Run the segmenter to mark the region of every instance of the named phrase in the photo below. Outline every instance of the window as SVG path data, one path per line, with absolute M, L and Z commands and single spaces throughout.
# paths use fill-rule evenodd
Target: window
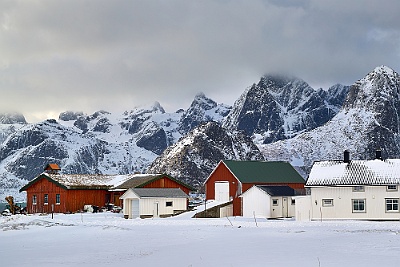
M 294 205 L 295 205 L 295 199 L 292 198 L 291 200 L 291 204 Z
M 365 190 L 364 186 L 353 186 L 353 192 L 364 192 Z
M 48 203 L 48 194 L 44 194 L 44 205 L 47 205 Z
M 32 204 L 35 205 L 37 204 L 37 197 L 38 196 L 34 195 L 32 197 Z
M 333 206 L 333 199 L 322 199 L 322 206 L 327 207 Z
M 278 204 L 278 199 L 273 199 L 272 201 L 272 205 L 277 206 Z
M 384 200 L 386 201 L 386 212 L 399 212 L 399 199 L 395 198 L 397 199 L 388 199 Z
M 352 200 L 353 212 L 366 212 L 365 205 L 365 201 L 366 203 L 365 199 L 354 199 Z
M 173 202 L 171 201 L 167 201 L 166 203 L 166 207 L 172 207 L 173 206 Z
M 60 194 L 56 194 L 56 206 L 58 204 L 59 206 L 60 202 Z
M 387 187 L 387 191 L 397 191 L 398 190 L 397 185 L 388 185 Z

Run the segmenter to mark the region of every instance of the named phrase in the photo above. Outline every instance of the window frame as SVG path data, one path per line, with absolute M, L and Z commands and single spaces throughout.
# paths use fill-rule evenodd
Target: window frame
M 396 185 L 387 185 L 386 190 L 386 191 L 390 192 L 394 191 L 398 191 L 398 186 Z M 393 188 L 388 188 L 390 187 L 395 187 Z
M 352 207 L 352 213 L 366 213 L 366 200 L 365 198 L 363 199 L 352 199 L 352 203 L 351 201 Z M 362 201 L 363 205 L 363 210 L 357 209 L 355 209 L 355 204 L 356 204 L 355 202 L 357 201 L 357 206 L 359 207 Z
M 56 205 L 60 205 L 60 201 L 61 197 L 60 194 L 56 194 L 56 196 L 55 200 L 56 198 L 55 203 Z
M 272 205 L 274 206 L 278 206 L 279 204 L 279 199 L 272 199 Z
M 329 198 L 331 199 L 322 199 L 322 206 L 325 207 L 332 207 L 334 206 L 334 202 L 333 199 Z
M 399 198 L 385 198 L 385 212 L 390 213 L 398 213 L 400 212 L 399 205 Z M 388 205 L 391 205 L 392 209 L 389 210 L 388 207 Z M 394 209 L 395 204 L 397 207 L 397 209 Z M 392 201 L 392 203 L 388 203 L 388 201 Z M 394 203 L 395 200 L 398 203 Z
M 353 186 L 352 189 L 353 192 L 365 192 L 365 186 L 361 185 L 357 186 Z
M 173 201 L 166 201 L 165 204 L 166 207 L 173 207 Z

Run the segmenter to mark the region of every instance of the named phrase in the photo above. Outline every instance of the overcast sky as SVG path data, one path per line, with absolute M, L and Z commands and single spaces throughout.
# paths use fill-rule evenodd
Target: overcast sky
M 336 83 L 351 84 L 379 65 L 386 65 L 400 72 L 400 0 L 333 1 L 315 0 L 264 0 L 164 1 L 117 1 L 82 0 L 52 1 L 32 1 L 0 0 L 0 109 L 15 110 L 22 112 L 30 123 L 48 118 L 58 118 L 59 113 L 67 110 L 82 111 L 89 114 L 101 109 L 113 112 L 120 112 L 157 101 L 170 113 L 180 108 L 188 108 L 195 95 L 200 92 L 220 103 L 232 105 L 248 86 L 257 82 L 262 75 L 273 72 L 286 72 L 301 78 L 315 88 L 322 87 L 327 88 Z

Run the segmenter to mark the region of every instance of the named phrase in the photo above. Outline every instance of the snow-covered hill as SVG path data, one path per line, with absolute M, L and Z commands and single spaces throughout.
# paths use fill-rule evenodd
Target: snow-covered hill
M 220 161 L 225 159 L 244 160 L 264 160 L 263 156 L 250 138 L 242 132 L 228 132 L 216 122 L 208 122 L 197 127 L 175 144 L 167 148 L 151 165 L 148 170 L 149 173 L 168 173 L 175 177 L 195 186 L 200 187 L 205 180 Z
M 339 113 L 324 125 L 313 130 L 299 135 L 294 138 L 269 144 L 259 144 L 260 149 L 268 160 L 278 159 L 290 161 L 294 165 L 309 169 L 315 160 L 342 159 L 344 150 L 349 150 L 354 159 L 369 159 L 374 158 L 376 149 L 381 148 L 383 157 L 400 158 L 400 75 L 389 67 L 381 66 L 376 68 L 363 78 L 351 86 L 342 108 Z

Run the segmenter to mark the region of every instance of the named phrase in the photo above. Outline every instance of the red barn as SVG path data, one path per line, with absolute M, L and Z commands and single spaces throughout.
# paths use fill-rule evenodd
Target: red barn
M 305 181 L 290 163 L 279 161 L 275 162 L 257 161 L 241 161 L 225 160 L 220 162 L 210 175 L 205 182 L 206 199 L 211 200 L 216 200 L 224 202 L 233 201 L 233 216 L 242 216 L 242 199 L 238 197 L 254 185 L 286 185 L 296 190 L 303 192 Z

